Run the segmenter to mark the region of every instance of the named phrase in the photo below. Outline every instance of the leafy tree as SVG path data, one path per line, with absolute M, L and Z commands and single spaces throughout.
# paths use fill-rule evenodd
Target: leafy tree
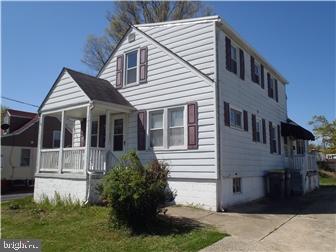
M 327 152 L 332 153 L 336 153 L 336 120 L 329 122 L 324 115 L 314 115 L 312 121 L 309 122 L 310 125 L 313 125 L 313 131 L 317 139 L 320 139 L 322 143 L 324 151 Z
M 101 69 L 117 43 L 121 38 L 128 28 L 130 24 L 149 23 L 183 19 L 210 15 L 212 12 L 209 7 L 204 6 L 201 2 L 187 1 L 119 1 L 114 3 L 114 12 L 107 14 L 108 26 L 104 35 L 100 37 L 96 37 L 92 35 L 88 37 L 86 45 L 84 49 L 84 55 L 81 61 L 93 69 L 97 71 Z

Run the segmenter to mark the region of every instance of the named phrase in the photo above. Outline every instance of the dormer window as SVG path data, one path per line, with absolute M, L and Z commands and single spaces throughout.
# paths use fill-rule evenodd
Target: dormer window
M 236 48 L 233 46 L 231 46 L 231 71 L 236 74 L 237 72 L 237 48 Z
M 126 82 L 127 86 L 129 84 L 136 83 L 137 81 L 137 58 L 138 50 L 136 50 L 126 54 Z

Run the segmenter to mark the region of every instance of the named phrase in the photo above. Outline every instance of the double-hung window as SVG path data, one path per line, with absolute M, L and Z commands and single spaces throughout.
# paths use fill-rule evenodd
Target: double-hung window
M 230 123 L 231 127 L 238 128 L 242 129 L 242 112 L 233 108 L 230 108 Z
M 270 87 L 269 94 L 272 99 L 273 98 L 275 97 L 275 80 L 272 76 L 270 79 L 270 84 L 269 89 Z
M 169 126 L 168 133 L 168 145 L 171 146 L 183 146 L 184 144 L 184 110 L 183 106 L 178 108 L 168 109 L 168 128 Z
M 262 124 L 260 119 L 257 119 L 256 122 L 256 142 L 261 142 L 261 132 Z
M 137 81 L 137 69 L 138 61 L 137 63 L 138 54 L 138 50 L 136 50 L 126 54 L 126 84 L 130 84 L 138 82 Z
M 150 147 L 163 147 L 163 110 L 159 110 L 161 111 L 156 111 L 150 112 L 149 116 L 150 118 L 149 132 L 150 136 Z
M 236 74 L 237 72 L 237 48 L 236 48 L 233 46 L 231 46 L 231 71 Z
M 259 63 L 255 62 L 255 69 L 254 67 L 255 78 L 256 82 L 260 84 L 261 76 L 261 67 Z

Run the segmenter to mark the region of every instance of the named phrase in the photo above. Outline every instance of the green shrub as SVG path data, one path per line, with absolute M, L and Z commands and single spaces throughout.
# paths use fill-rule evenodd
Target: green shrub
M 168 186 L 167 178 L 169 173 L 167 164 L 155 160 L 144 166 L 141 163 L 136 153 L 132 151 L 122 157 L 120 163 L 115 166 L 111 170 L 103 179 L 101 187 L 101 195 L 109 204 L 111 208 L 110 215 L 110 222 L 113 227 L 120 227 L 125 226 L 134 229 L 141 228 L 147 226 L 150 222 L 154 220 L 163 207 L 166 199 L 174 199 L 173 193 L 167 190 Z

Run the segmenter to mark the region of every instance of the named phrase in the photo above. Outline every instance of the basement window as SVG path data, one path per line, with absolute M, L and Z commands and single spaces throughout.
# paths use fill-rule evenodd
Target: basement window
M 233 178 L 233 193 L 241 193 L 241 178 Z

